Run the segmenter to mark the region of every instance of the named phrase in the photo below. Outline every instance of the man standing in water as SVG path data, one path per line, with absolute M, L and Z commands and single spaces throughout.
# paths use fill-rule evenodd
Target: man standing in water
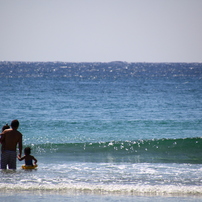
M 1 133 L 1 138 L 0 140 L 2 144 L 3 148 L 3 150 L 1 156 L 1 169 L 7 169 L 7 164 L 9 169 L 16 169 L 16 159 L 17 155 L 16 148 L 18 144 L 19 152 L 19 156 L 21 159 L 22 151 L 22 134 L 17 130 L 19 126 L 19 121 L 17 120 L 13 120 L 11 123 L 11 129 L 4 130 L 2 134 Z

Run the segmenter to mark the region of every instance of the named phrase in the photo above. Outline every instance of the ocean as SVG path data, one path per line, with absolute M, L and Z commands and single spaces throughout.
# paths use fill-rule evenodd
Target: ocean
M 0 62 L 0 110 L 1 114 L 0 121 L 1 126 L 8 124 L 14 119 L 18 119 L 20 123 L 19 131 L 23 134 L 23 147 L 30 146 L 33 154 L 38 160 L 38 168 L 34 170 L 21 170 L 23 162 L 17 161 L 17 171 L 0 171 L 0 201 L 51 201 L 55 200 L 60 201 L 143 201 L 202 201 L 202 63 L 131 63 L 116 61 L 105 63 L 35 62 Z

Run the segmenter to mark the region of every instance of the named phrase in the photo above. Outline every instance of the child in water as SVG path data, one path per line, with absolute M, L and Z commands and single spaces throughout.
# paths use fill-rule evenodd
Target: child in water
M 26 147 L 24 150 L 25 157 L 24 155 L 22 158 L 18 157 L 18 158 L 20 161 L 25 160 L 25 166 L 33 166 L 33 162 L 34 160 L 34 165 L 36 165 L 37 161 L 37 160 L 34 156 L 30 155 L 31 153 L 31 148 L 30 147 Z

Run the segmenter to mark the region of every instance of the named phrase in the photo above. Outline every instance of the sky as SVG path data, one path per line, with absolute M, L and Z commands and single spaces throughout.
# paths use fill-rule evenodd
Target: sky
M 137 62 L 202 62 L 202 0 L 0 0 L 0 61 L 51 61 L 74 62 L 107 62 L 114 61 Z

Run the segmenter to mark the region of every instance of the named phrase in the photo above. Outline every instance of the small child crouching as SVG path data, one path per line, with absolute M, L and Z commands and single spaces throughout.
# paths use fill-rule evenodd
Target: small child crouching
M 33 167 L 37 167 L 37 160 L 34 156 L 30 155 L 31 153 L 31 149 L 30 147 L 26 147 L 24 150 L 24 154 L 25 154 L 22 158 L 18 157 L 18 158 L 20 161 L 25 160 L 25 166 L 22 166 L 22 168 L 26 168 L 24 169 L 31 167 L 29 168 Z M 33 163 L 34 160 L 34 165 Z

